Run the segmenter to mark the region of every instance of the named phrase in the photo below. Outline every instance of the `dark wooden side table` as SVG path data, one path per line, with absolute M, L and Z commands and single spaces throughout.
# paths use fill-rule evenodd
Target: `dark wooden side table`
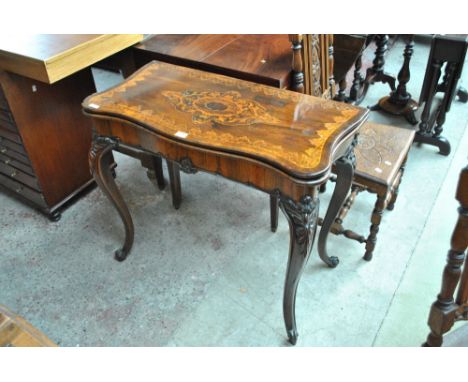
M 451 150 L 449 141 L 441 135 L 443 130 L 443 124 L 445 123 L 446 115 L 457 92 L 457 84 L 462 72 L 468 44 L 468 39 L 467 35 L 435 35 L 433 38 L 429 57 L 419 103 L 424 105 L 418 130 L 415 137 L 415 142 L 433 145 L 439 148 L 439 153 L 443 155 L 449 155 Z M 443 98 L 434 109 L 433 107 L 433 101 L 437 92 L 443 92 Z M 442 82 L 438 83 L 441 76 L 442 68 L 445 63 L 445 70 Z M 464 100 L 463 90 L 459 95 L 461 100 Z
M 288 219 L 290 230 L 290 248 L 283 301 L 283 313 L 289 341 L 295 345 L 298 336 L 295 319 L 295 297 L 300 276 L 309 256 L 314 241 L 319 209 L 318 189 L 329 177 L 332 165 L 336 161 L 339 187 L 343 194 L 331 201 L 341 206 L 350 187 L 353 173 L 353 143 L 359 128 L 368 116 L 368 110 L 349 105 L 196 70 L 164 63 L 151 62 L 121 84 L 108 91 L 88 97 L 83 104 L 84 111 L 95 120 L 95 136 L 90 154 L 90 164 L 95 180 L 117 209 L 124 223 L 126 234 L 124 244 L 115 254 L 117 260 L 125 260 L 133 244 L 134 228 L 130 213 L 116 186 L 109 167 L 113 150 L 163 156 L 173 166 L 189 173 L 200 171 L 216 174 L 278 196 L 281 209 Z M 330 227 L 324 227 L 322 235 L 327 235 Z
M 453 325 L 455 321 L 464 320 L 468 320 L 468 265 L 465 259 L 465 254 L 468 247 L 468 165 L 461 172 L 456 194 L 456 198 L 459 202 L 460 206 L 458 210 L 459 216 L 451 238 L 451 247 L 447 256 L 447 264 L 443 273 L 441 291 L 431 308 L 428 322 L 431 332 L 423 346 L 434 347 L 442 346 L 443 335 L 449 331 Z M 458 286 L 458 290 L 456 299 L 454 299 L 455 290 Z

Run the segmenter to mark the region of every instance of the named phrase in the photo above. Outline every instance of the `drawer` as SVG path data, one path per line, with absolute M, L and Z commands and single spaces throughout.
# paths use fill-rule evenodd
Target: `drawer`
M 26 165 L 27 165 L 32 168 L 31 164 L 28 157 L 15 151 L 10 148 L 6 146 L 6 140 L 2 141 L 4 142 L 0 142 L 0 154 L 8 156 L 8 157 L 16 160 L 21 162 Z
M 36 177 L 26 173 L 10 165 L 0 161 L 0 173 L 11 178 L 16 180 L 38 191 L 40 191 L 39 183 Z
M 27 157 L 27 154 L 22 144 L 19 144 L 11 141 L 1 136 L 0 137 L 0 153 L 2 148 L 6 148 L 9 150 L 11 150 L 21 154 Z
M 2 87 L 0 85 L 0 109 L 9 110 L 9 106 L 3 91 Z
M 15 193 L 30 201 L 36 205 L 42 208 L 48 208 L 47 204 L 42 194 L 22 184 L 14 179 L 5 176 L 0 173 L 0 184 L 9 189 Z
M 16 143 L 22 145 L 22 141 L 20 135 L 16 132 L 2 128 L 2 126 L 0 126 L 0 137 L 7 138 L 7 139 Z
M 1 128 L 15 132 L 17 132 L 16 124 L 15 123 L 13 117 L 9 111 L 4 110 L 0 109 L 0 128 Z
M 34 176 L 34 172 L 31 166 L 28 164 L 23 163 L 19 160 L 14 157 L 14 156 L 10 157 L 8 152 L 4 153 L 4 154 L 0 152 L 0 162 L 2 162 L 6 164 L 14 167 L 33 176 Z

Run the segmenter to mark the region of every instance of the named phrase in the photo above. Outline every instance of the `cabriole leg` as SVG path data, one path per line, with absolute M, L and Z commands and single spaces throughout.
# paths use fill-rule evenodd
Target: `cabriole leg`
M 124 261 L 130 251 L 133 244 L 134 236 L 134 227 L 132 219 L 128 209 L 118 189 L 111 171 L 111 165 L 113 161 L 112 154 L 112 150 L 118 148 L 118 143 L 117 139 L 106 137 L 94 137 L 89 156 L 89 161 L 91 172 L 96 182 L 100 188 L 113 204 L 117 210 L 125 226 L 125 239 L 123 247 L 115 251 L 115 258 L 119 261 Z
M 280 207 L 288 220 L 290 231 L 290 241 L 289 256 L 284 290 L 283 303 L 283 312 L 287 334 L 290 344 L 296 345 L 298 334 L 295 317 L 295 305 L 297 288 L 301 274 L 308 260 L 315 237 L 319 207 L 319 201 L 317 196 L 304 196 L 299 202 L 280 196 Z
M 334 256 L 328 257 L 326 246 L 328 235 L 334 222 L 340 211 L 351 187 L 354 173 L 354 164 L 352 160 L 345 156 L 336 161 L 336 174 L 337 176 L 335 188 L 320 231 L 318 243 L 318 250 L 320 258 L 330 267 L 334 268 L 338 265 L 339 261 L 338 257 Z

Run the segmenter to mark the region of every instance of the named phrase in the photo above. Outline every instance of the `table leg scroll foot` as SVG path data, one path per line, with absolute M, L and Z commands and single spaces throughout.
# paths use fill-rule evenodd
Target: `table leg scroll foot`
M 317 197 L 307 196 L 303 196 L 298 203 L 286 197 L 280 196 L 280 207 L 288 221 L 290 229 L 290 245 L 283 300 L 283 314 L 287 333 L 290 343 L 294 345 L 296 343 L 298 335 L 295 317 L 295 305 L 297 288 L 301 274 L 308 260 L 315 236 L 317 225 L 319 205 L 319 201 Z
M 118 140 L 113 138 L 99 136 L 94 138 L 89 154 L 89 163 L 92 174 L 96 182 L 102 191 L 112 203 L 117 210 L 124 224 L 125 230 L 125 237 L 124 246 L 115 252 L 115 258 L 120 261 L 123 261 L 129 253 L 133 244 L 134 236 L 134 228 L 132 219 L 128 209 L 118 189 L 111 171 L 111 165 L 113 161 L 112 155 L 112 150 L 118 148 Z
M 295 345 L 296 345 L 297 341 L 298 335 L 297 331 L 293 330 L 288 330 L 287 334 L 288 336 L 288 340 L 290 344 Z
M 417 132 L 414 139 L 414 142 L 417 143 L 418 147 L 422 144 L 427 144 L 435 146 L 439 149 L 439 154 L 441 155 L 448 156 L 451 151 L 451 146 L 449 141 L 445 137 L 441 136 L 435 136 L 426 134 L 422 134 Z
M 125 260 L 127 258 L 128 254 L 128 252 L 124 252 L 124 250 L 123 249 L 119 249 L 114 252 L 114 257 L 117 261 L 121 262 Z

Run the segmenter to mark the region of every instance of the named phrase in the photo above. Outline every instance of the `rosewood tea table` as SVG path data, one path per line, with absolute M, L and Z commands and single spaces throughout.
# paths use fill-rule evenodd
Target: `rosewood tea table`
M 187 172 L 206 171 L 254 187 L 278 198 L 280 206 L 287 218 L 290 229 L 290 246 L 283 300 L 283 313 L 289 341 L 295 345 L 298 336 L 295 319 L 295 298 L 300 275 L 307 261 L 314 241 L 319 209 L 318 188 L 328 180 L 334 161 L 337 169 L 337 187 L 332 202 L 340 208 L 350 187 L 353 174 L 353 146 L 359 128 L 366 118 L 369 111 L 358 107 L 200 71 L 164 63 L 151 62 L 121 84 L 107 91 L 89 96 L 83 103 L 84 112 L 94 119 L 94 137 L 89 157 L 91 170 L 96 181 L 115 206 L 124 222 L 126 235 L 123 247 L 115 252 L 116 260 L 124 260 L 133 246 L 134 226 L 128 209 L 116 186 L 110 166 L 112 149 L 139 157 L 143 154 L 166 158 L 170 169 L 177 168 Z M 330 227 L 324 227 L 320 235 L 326 238 Z

